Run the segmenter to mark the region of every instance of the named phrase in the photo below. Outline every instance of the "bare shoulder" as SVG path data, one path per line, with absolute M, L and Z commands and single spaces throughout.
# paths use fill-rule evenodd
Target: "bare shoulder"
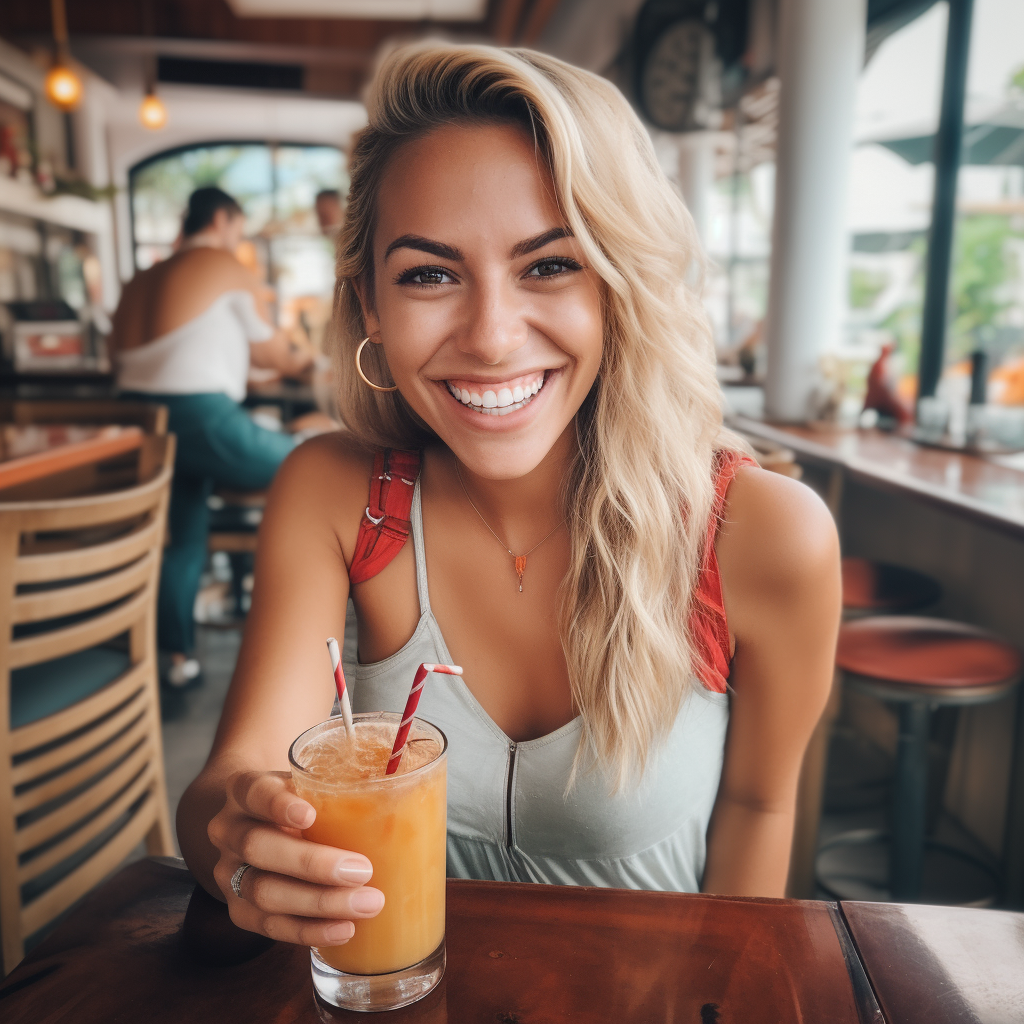
M 280 521 L 295 524 L 298 519 L 310 524 L 317 522 L 334 533 L 340 543 L 347 563 L 351 558 L 363 511 L 366 506 L 373 460 L 372 453 L 359 445 L 343 430 L 318 435 L 298 446 L 283 463 L 275 477 L 268 503 L 268 515 L 272 522 Z
M 728 490 L 723 523 L 716 548 L 725 590 L 734 597 L 734 603 L 744 602 L 748 598 L 761 601 L 770 595 L 775 600 L 790 598 L 798 600 L 824 587 L 831 591 L 839 572 L 839 541 L 832 516 L 819 496 L 807 486 L 790 478 L 754 467 L 742 467 Z
M 169 261 L 174 277 L 182 281 L 200 285 L 204 290 L 219 292 L 235 288 L 253 290 L 259 285 L 255 275 L 228 251 L 211 247 L 198 247 L 178 254 Z

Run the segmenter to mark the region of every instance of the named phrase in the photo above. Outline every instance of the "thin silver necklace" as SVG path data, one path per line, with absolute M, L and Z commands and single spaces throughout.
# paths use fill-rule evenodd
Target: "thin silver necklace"
M 565 525 L 565 520 L 559 523 L 541 540 L 521 556 L 514 553 L 491 527 L 473 501 L 466 488 L 460 470 L 457 457 L 455 463 L 456 472 L 463 491 L 469 503 L 487 529 L 509 555 L 513 558 L 515 571 L 519 581 L 519 592 L 523 593 L 523 580 L 527 563 L 527 557 L 548 540 L 561 526 Z

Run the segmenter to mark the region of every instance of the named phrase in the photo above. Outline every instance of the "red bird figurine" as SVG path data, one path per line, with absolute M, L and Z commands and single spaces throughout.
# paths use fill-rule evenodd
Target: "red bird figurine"
M 897 393 L 893 380 L 889 363 L 894 347 L 892 343 L 887 343 L 882 346 L 880 355 L 870 369 L 867 380 L 867 390 L 864 403 L 864 409 L 875 409 L 880 416 L 895 419 L 901 427 L 913 422 L 914 414 L 909 404 Z

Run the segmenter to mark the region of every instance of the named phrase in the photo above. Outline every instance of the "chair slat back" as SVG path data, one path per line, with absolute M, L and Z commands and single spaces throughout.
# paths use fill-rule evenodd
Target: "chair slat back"
M 53 553 L 27 554 L 18 558 L 14 568 L 16 584 L 43 583 L 55 580 L 81 578 L 100 572 L 109 567 L 126 565 L 153 548 L 165 526 L 154 510 L 138 520 L 128 531 L 112 540 L 73 550 L 61 549 Z
M 57 401 L 45 400 L 0 400 L 0 422 L 22 425 L 39 424 L 70 424 L 87 425 L 114 424 L 139 426 L 148 434 L 162 435 L 167 433 L 168 411 L 166 406 L 156 403 L 110 399 L 70 399 Z
M 149 853 L 173 853 L 163 769 L 155 643 L 156 594 L 174 452 L 174 436 L 147 436 L 134 486 L 58 499 L 0 502 L 0 842 L 0 930 L 5 974 L 21 959 L 24 939 L 58 915 L 110 871 L 145 837 Z M 21 708 L 58 707 L 53 712 L 14 728 L 11 722 L 12 696 L 30 686 L 57 688 L 51 693 L 30 693 L 45 699 Z M 80 686 L 93 691 L 75 700 L 81 689 L 60 691 L 66 681 L 74 682 L 75 659 L 88 657 L 116 677 L 83 677 Z M 64 656 L 72 668 L 45 666 Z
M 127 596 L 137 593 L 151 577 L 156 556 L 154 552 L 148 552 L 128 566 L 79 584 L 63 587 L 55 591 L 44 590 L 28 593 L 15 597 L 13 604 L 13 623 L 19 625 L 72 615 L 111 604 Z
M 23 668 L 68 655 L 105 643 L 142 623 L 152 595 L 144 591 L 131 600 L 111 610 L 76 624 L 11 641 L 8 646 L 7 665 L 12 669 Z

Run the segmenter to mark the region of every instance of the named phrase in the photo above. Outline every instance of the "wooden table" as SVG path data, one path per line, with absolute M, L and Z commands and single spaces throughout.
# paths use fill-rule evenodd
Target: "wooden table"
M 923 906 L 843 902 L 842 910 L 888 1022 L 919 1021 L 931 1024 L 1007 1024 L 1024 1021 L 1024 914 L 996 911 Z
M 271 404 L 280 406 L 283 423 L 287 423 L 301 414 L 316 410 L 317 406 L 313 388 L 307 384 L 287 379 L 279 379 L 263 382 L 249 382 L 247 394 L 243 404 L 248 407 Z
M 1014 467 L 1021 457 L 988 457 L 924 446 L 905 437 L 877 430 L 834 431 L 798 426 L 778 426 L 738 416 L 730 423 L 741 431 L 794 450 L 800 462 L 815 464 L 877 488 L 908 495 L 1024 540 L 1024 470 Z M 830 504 L 836 511 L 838 495 L 830 495 Z
M 773 1024 L 803 1021 L 812 1024 L 884 1024 L 835 903 L 738 899 L 675 894 L 479 882 L 448 882 L 447 971 L 439 987 L 419 1003 L 376 1019 L 429 1024 L 557 1024 L 565 1021 L 652 1024 Z M 115 1022 L 242 1024 L 295 1024 L 325 1020 L 367 1021 L 366 1016 L 317 1006 L 313 998 L 307 949 L 271 943 L 250 960 L 216 967 L 210 958 L 232 961 L 232 947 L 250 940 L 231 926 L 221 905 L 205 922 L 182 925 L 195 883 L 181 862 L 152 859 L 132 864 L 91 896 L 9 976 L 0 991 L 0 1016 L 6 1024 L 111 1024 Z
M 18 425 L 0 424 L 0 490 L 86 465 L 106 460 L 141 448 L 144 434 L 137 426 Z

